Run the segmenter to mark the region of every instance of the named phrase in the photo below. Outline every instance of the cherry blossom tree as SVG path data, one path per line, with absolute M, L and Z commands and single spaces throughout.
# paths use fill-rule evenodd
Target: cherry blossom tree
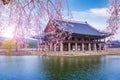
M 107 29 L 110 34 L 114 35 L 120 27 L 120 0 L 109 0 L 109 3 L 108 12 L 110 15 L 110 16 L 107 22 L 108 24 L 108 25 Z M 114 36 L 109 37 L 112 39 L 113 37 Z
M 14 33 L 13 31 L 14 35 L 13 40 L 15 41 L 16 45 L 20 46 L 20 45 L 25 43 L 25 37 L 28 36 L 30 37 L 36 34 L 36 35 L 40 35 L 41 31 L 42 31 L 42 27 L 45 22 L 46 24 L 49 19 L 63 19 L 64 17 L 64 8 L 67 7 L 67 15 L 70 16 L 69 18 L 71 18 L 71 14 L 70 11 L 69 7 L 68 2 L 67 0 L 1 0 L 0 3 L 0 15 L 3 17 L 0 17 L 0 31 L 4 28 L 3 25 L 4 24 L 6 24 L 8 28 L 10 26 L 8 25 L 14 24 Z M 62 33 L 66 33 L 64 31 L 60 31 L 62 32 L 58 34 L 58 35 Z M 54 34 L 56 34 L 55 32 Z M 40 37 L 39 39 L 41 39 Z

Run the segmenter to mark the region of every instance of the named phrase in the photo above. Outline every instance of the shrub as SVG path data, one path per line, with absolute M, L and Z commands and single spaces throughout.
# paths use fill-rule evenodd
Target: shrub
M 3 42 L 1 47 L 7 50 L 5 51 L 8 53 L 10 53 L 13 48 L 15 48 L 15 45 L 13 40 L 9 39 L 7 40 L 6 40 Z

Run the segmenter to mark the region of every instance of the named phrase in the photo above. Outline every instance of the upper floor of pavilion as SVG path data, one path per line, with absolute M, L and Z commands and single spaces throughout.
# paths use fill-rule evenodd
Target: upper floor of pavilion
M 96 29 L 92 26 L 86 22 L 80 22 L 74 21 L 64 20 L 60 20 L 52 19 L 54 20 L 49 20 L 49 21 L 44 31 L 46 35 L 47 34 L 48 35 L 52 33 L 52 31 L 57 30 L 64 30 L 64 31 L 69 33 L 70 31 L 72 33 L 72 37 L 71 40 L 83 40 L 81 39 L 90 40 L 88 39 L 92 40 L 103 39 L 110 36 L 110 34 L 103 32 L 100 31 Z

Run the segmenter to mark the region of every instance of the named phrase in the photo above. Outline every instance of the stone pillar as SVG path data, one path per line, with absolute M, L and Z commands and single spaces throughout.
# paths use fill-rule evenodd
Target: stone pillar
M 40 47 L 40 51 L 45 51 L 43 49 L 43 45 L 41 43 Z
M 38 42 L 37 46 L 37 50 L 40 51 L 40 46 Z
M 82 43 L 82 51 L 84 51 L 84 43 Z
M 88 44 L 89 51 L 91 51 L 91 43 Z
M 25 48 L 28 48 L 28 44 L 26 42 L 25 44 Z
M 99 45 L 99 49 L 101 52 L 101 42 Z
M 107 50 L 106 39 L 104 39 L 104 50 Z
M 97 50 L 96 45 L 96 43 L 94 43 L 94 51 L 96 51 Z
M 62 53 L 63 49 L 63 44 L 64 43 L 60 42 L 60 50 Z
M 46 42 L 44 46 L 44 51 L 47 51 L 47 47 Z
M 71 45 L 72 44 L 68 43 L 68 51 L 71 51 Z
M 77 52 L 77 43 L 75 43 L 75 49 Z
M 52 43 L 50 43 L 49 50 L 50 51 L 52 51 Z
M 54 51 L 56 51 L 56 44 L 54 44 Z
M 105 52 L 107 50 L 107 46 L 105 42 L 104 47 Z

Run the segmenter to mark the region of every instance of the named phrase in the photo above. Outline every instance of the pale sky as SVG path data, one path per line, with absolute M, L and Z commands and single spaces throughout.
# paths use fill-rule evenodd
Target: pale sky
M 107 8 L 109 3 L 108 1 L 110 0 L 69 0 L 69 5 L 72 12 L 73 18 L 73 20 L 85 22 L 86 21 L 91 25 L 97 29 L 101 31 L 105 31 L 107 26 L 107 23 L 106 22 L 109 17 L 109 15 L 106 10 L 107 10 Z M 119 33 L 120 35 L 120 28 L 115 35 L 114 37 L 116 37 L 113 39 L 117 40 L 120 40 Z

